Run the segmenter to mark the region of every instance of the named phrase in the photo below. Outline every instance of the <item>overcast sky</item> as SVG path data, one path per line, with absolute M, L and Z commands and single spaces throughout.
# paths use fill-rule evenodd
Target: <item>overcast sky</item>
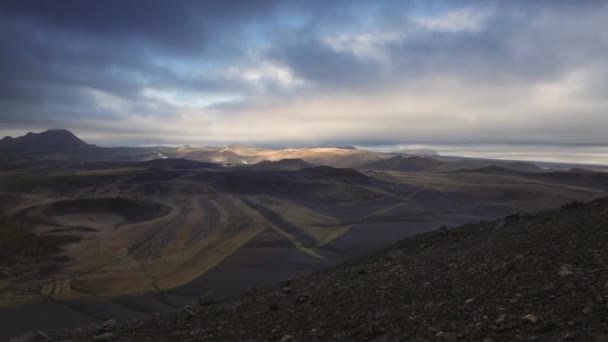
M 104 145 L 178 144 L 223 144 L 237 142 L 266 145 L 364 145 L 557 146 L 564 150 L 608 146 L 608 1 L 549 1 L 473 1 L 278 1 L 165 1 L 141 0 L 69 1 L 10 0 L 0 2 L 0 135 L 15 135 L 52 128 L 67 128 L 89 141 Z

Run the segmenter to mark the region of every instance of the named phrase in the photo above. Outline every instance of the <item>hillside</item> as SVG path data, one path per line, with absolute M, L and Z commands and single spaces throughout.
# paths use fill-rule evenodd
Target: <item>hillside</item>
M 399 242 L 389 249 L 356 261 L 297 279 L 287 280 L 278 287 L 267 290 L 249 290 L 242 296 L 226 299 L 216 298 L 211 294 L 201 297 L 200 304 L 182 309 L 175 314 L 115 325 L 110 321 L 105 328 L 95 327 L 59 336 L 77 341 L 88 341 L 93 336 L 115 337 L 116 341 L 431 341 L 606 341 L 608 330 L 607 280 L 608 256 L 605 251 L 608 240 L 608 198 L 587 203 L 566 205 L 561 210 L 521 215 L 512 215 L 500 221 L 479 223 L 450 230 L 445 228 Z
M 278 171 L 296 171 L 305 168 L 314 166 L 311 164 L 306 162 L 301 159 L 284 159 L 276 161 L 270 161 L 266 160 L 247 167 L 248 169 L 255 170 Z
M 429 149 L 400 149 L 393 152 L 395 153 L 413 156 L 419 156 L 436 157 L 441 156 L 436 151 Z
M 359 168 L 366 169 L 388 171 L 417 172 L 426 170 L 434 167 L 438 167 L 447 163 L 439 160 L 427 157 L 411 156 L 412 157 L 397 156 L 392 158 L 380 160 L 364 164 Z
M 497 175 L 511 176 L 530 179 L 549 183 L 560 184 L 566 184 L 576 186 L 582 186 L 590 188 L 594 188 L 604 190 L 608 190 L 608 173 L 602 172 L 596 172 L 587 170 L 575 169 L 564 171 L 527 172 L 523 172 L 511 170 L 505 168 L 494 166 L 489 166 L 473 170 L 460 170 L 454 172 L 461 173 L 479 173 Z
M 498 167 L 513 171 L 532 172 L 538 172 L 543 170 L 543 169 L 531 162 L 489 159 L 476 159 L 460 158 L 458 159 L 432 169 L 432 171 L 441 172 L 447 172 L 463 170 L 472 170 L 490 167 Z

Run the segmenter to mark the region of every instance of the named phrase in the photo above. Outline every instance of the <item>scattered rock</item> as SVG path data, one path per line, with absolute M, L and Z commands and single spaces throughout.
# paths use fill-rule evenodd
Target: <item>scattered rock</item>
M 535 324 L 539 321 L 539 318 L 536 316 L 532 314 L 528 314 L 524 316 L 523 315 L 522 320 L 523 320 L 530 323 Z
M 189 306 L 187 306 L 178 310 L 174 315 L 174 321 L 177 322 L 188 320 L 195 316 L 195 314 Z
M 458 338 L 458 336 L 457 334 L 452 332 L 448 332 L 443 335 L 441 340 L 445 342 L 457 342 Z
M 602 333 L 596 335 L 594 340 L 596 341 L 594 342 L 608 342 L 608 334 Z
M 300 295 L 296 300 L 296 304 L 303 304 L 309 301 L 309 296 L 307 295 Z
M 96 332 L 100 331 L 102 327 L 100 325 L 93 323 L 92 323 L 87 326 L 87 329 L 92 332 Z
M 398 342 L 402 341 L 401 339 L 393 336 L 390 336 L 386 334 L 375 337 L 369 342 Z
M 563 337 L 564 340 L 574 340 L 575 336 L 575 334 L 570 332 L 568 333 L 566 333 Z
M 33 342 L 35 339 L 36 338 L 35 333 L 30 331 L 31 332 L 27 332 L 21 336 L 15 337 L 9 340 L 9 342 Z
M 589 306 L 587 306 L 581 311 L 586 315 L 588 315 L 592 313 L 593 311 L 592 307 L 588 305 Z
M 37 331 L 35 335 L 35 342 L 39 342 L 50 341 L 51 339 L 48 334 L 43 331 Z
M 48 334 L 44 333 L 46 332 L 40 331 L 34 332 L 30 331 L 20 336 L 10 339 L 9 342 L 44 342 L 51 341 L 51 339 Z
M 518 213 L 514 213 L 506 217 L 507 220 L 518 221 L 521 217 L 522 216 Z
M 105 321 L 102 326 L 102 330 L 111 330 L 115 328 L 116 324 L 117 323 L 115 319 L 110 319 L 106 321 Z
M 390 310 L 386 309 L 381 309 L 377 311 L 376 311 L 374 315 L 374 318 L 379 319 L 390 315 L 391 314 Z
M 92 341 L 97 342 L 106 341 L 110 341 L 114 339 L 114 334 L 110 332 L 107 332 L 102 334 L 94 336 L 92 340 Z
M 281 338 L 280 342 L 291 342 L 295 339 L 290 335 L 285 335 Z
M 575 209 L 579 207 L 580 207 L 581 203 L 577 202 L 571 202 L 566 204 L 561 207 L 562 210 L 570 210 Z
M 400 258 L 404 255 L 404 252 L 402 250 L 396 249 L 397 250 L 393 250 L 388 253 L 385 258 L 389 260 L 392 260 Z
M 458 335 L 452 332 L 449 332 L 447 333 L 443 331 L 439 331 L 439 332 L 435 334 L 435 338 L 436 337 L 438 341 L 447 342 L 457 342 L 458 338 Z
M 562 277 L 566 277 L 573 274 L 572 267 L 571 265 L 565 264 L 561 266 L 559 271 L 558 274 Z
M 213 294 L 213 292 L 207 292 L 199 297 L 198 302 L 199 306 L 204 306 L 216 304 L 217 302 Z
M 506 222 L 505 220 L 501 220 L 497 222 L 494 227 L 496 229 L 502 229 L 506 226 Z

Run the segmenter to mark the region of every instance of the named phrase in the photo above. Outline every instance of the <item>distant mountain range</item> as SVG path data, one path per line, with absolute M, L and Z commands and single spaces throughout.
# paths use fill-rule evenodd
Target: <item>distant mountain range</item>
M 550 169 L 566 170 L 573 168 L 587 168 L 591 170 L 608 170 L 608 167 L 587 165 L 513 161 L 475 158 L 439 156 L 435 151 L 423 149 L 404 149 L 388 153 L 359 149 L 350 146 L 338 147 L 288 148 L 279 149 L 263 148 L 237 144 L 217 147 L 213 146 L 195 147 L 187 146 L 171 147 L 167 146 L 145 147 L 100 147 L 88 144 L 66 129 L 52 129 L 39 133 L 30 133 L 16 138 L 6 137 L 0 140 L 0 160 L 4 160 L 5 166 L 10 162 L 20 163 L 25 158 L 31 160 L 69 160 L 74 162 L 87 161 L 116 161 L 131 162 L 152 160 L 161 158 L 184 159 L 227 166 L 241 166 L 257 170 L 273 170 L 294 171 L 313 166 L 329 166 L 341 168 L 352 168 L 385 171 L 414 172 L 449 172 L 461 170 L 475 170 L 495 166 L 510 170 L 525 172 L 540 172 Z

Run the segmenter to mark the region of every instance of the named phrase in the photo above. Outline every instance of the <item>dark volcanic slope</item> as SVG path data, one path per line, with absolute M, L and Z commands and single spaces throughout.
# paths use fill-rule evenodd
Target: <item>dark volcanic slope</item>
M 156 159 L 145 161 L 134 165 L 140 165 L 152 168 L 163 169 L 185 169 L 214 168 L 220 168 L 221 166 L 216 164 L 180 158 L 170 158 L 168 159 Z
M 454 172 L 467 173 L 479 173 L 492 174 L 521 177 L 550 183 L 561 184 L 565 184 L 577 186 L 582 186 L 590 188 L 603 189 L 603 190 L 608 189 L 608 173 L 585 170 L 579 170 L 575 169 L 567 171 L 526 172 L 515 171 L 496 166 L 490 166 L 474 170 L 460 170 Z
M 432 171 L 441 172 L 447 172 L 465 170 L 473 170 L 488 167 L 498 167 L 513 171 L 528 172 L 541 172 L 543 169 L 531 162 L 517 161 L 486 159 L 473 159 L 456 157 L 458 158 L 450 158 L 455 160 L 440 166 L 433 168 Z
M 317 166 L 315 167 L 310 167 L 294 172 L 295 176 L 301 179 L 320 180 L 328 181 L 349 182 L 357 183 L 361 182 L 365 183 L 370 181 L 369 177 L 354 169 L 346 168 L 337 168 L 326 166 Z
M 262 161 L 256 164 L 247 167 L 248 169 L 257 170 L 261 170 L 278 171 L 282 170 L 289 171 L 296 171 L 305 168 L 314 166 L 312 164 L 308 163 L 301 159 L 284 159 L 276 161 Z
M 413 156 L 409 157 L 399 156 L 376 161 L 365 164 L 359 168 L 376 170 L 391 171 L 416 172 L 425 170 L 447 164 L 446 162 L 427 157 Z
M 118 341 L 464 341 L 608 341 L 608 252 L 608 198 L 586 204 L 568 205 L 561 210 L 533 215 L 514 215 L 498 222 L 488 222 L 425 234 L 397 243 L 392 249 L 364 259 L 285 283 L 282 288 L 248 293 L 242 297 L 211 303 L 207 301 L 192 308 L 192 318 L 186 309 L 173 317 L 159 317 L 146 321 L 125 323 L 109 329 Z M 89 340 L 100 331 L 96 330 L 65 336 L 78 341 Z

